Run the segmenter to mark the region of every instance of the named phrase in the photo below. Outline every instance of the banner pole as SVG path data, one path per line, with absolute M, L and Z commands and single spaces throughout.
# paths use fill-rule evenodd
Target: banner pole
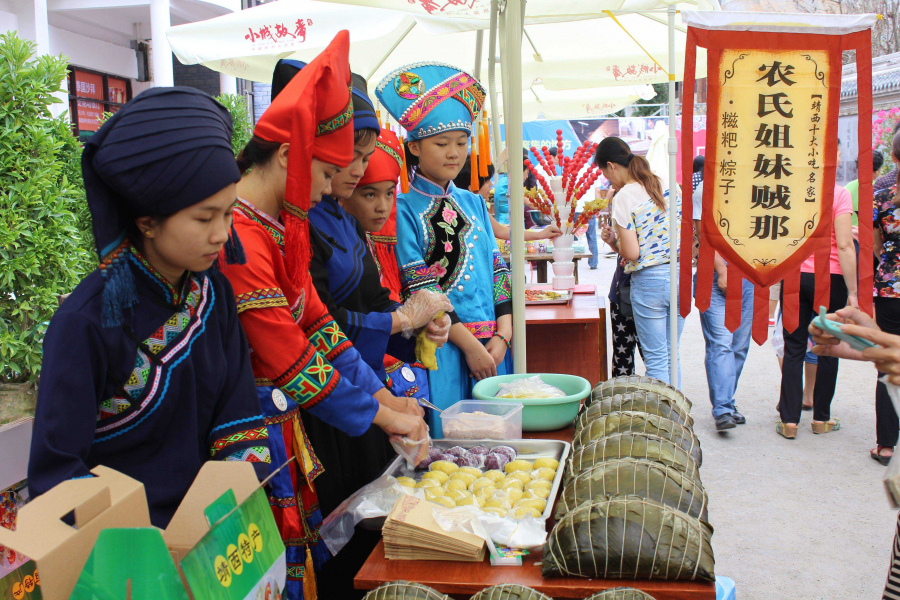
M 669 189 L 670 287 L 670 305 L 669 309 L 670 331 L 670 384 L 680 389 L 678 357 L 678 251 L 677 186 L 676 180 L 677 172 L 677 160 L 675 79 L 676 62 L 675 49 L 675 17 L 677 12 L 674 5 L 668 5 L 668 34 L 669 56 L 668 66 L 669 76 L 668 86 L 669 104 L 669 138 L 668 143 Z M 692 125 L 682 123 L 683 128 Z

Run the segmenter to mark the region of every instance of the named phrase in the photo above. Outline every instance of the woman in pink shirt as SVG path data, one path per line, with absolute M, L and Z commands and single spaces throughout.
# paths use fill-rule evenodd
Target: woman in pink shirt
M 807 350 L 808 326 L 819 310 L 815 303 L 815 261 L 812 255 L 801 266 L 799 313 L 799 325 L 794 332 L 784 331 L 784 355 L 780 395 L 780 409 L 781 420 L 776 427 L 777 432 L 788 439 L 793 439 L 796 435 L 801 413 L 803 394 L 803 360 Z M 851 218 L 853 208 L 851 194 L 843 187 L 835 186 L 833 206 L 833 225 L 830 261 L 830 296 L 828 312 L 833 312 L 847 305 L 858 307 L 857 292 L 856 258 L 853 240 Z M 841 428 L 839 420 L 831 418 L 830 410 L 838 371 L 838 358 L 819 355 L 815 385 L 812 429 L 813 433 L 827 433 Z

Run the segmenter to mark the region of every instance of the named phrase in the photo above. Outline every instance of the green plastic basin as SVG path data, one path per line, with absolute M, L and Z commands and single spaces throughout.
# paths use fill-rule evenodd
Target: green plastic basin
M 473 389 L 473 395 L 476 400 L 499 402 L 514 402 L 523 404 L 522 423 L 522 431 L 550 431 L 564 428 L 572 424 L 576 417 L 583 399 L 590 395 L 591 386 L 587 379 L 576 376 L 563 374 L 536 374 L 533 373 L 497 376 L 485 379 L 477 383 Z M 496 397 L 502 383 L 508 383 L 519 379 L 531 377 L 539 375 L 544 382 L 560 389 L 568 395 L 558 398 L 536 399 L 520 398 L 512 399 Z

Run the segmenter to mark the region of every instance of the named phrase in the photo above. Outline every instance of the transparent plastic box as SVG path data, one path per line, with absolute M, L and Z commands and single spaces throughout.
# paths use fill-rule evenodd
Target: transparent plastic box
M 444 438 L 457 439 L 486 439 L 505 440 L 522 438 L 522 420 L 523 404 L 514 402 L 490 402 L 475 400 L 463 400 L 453 405 L 441 414 L 443 433 Z

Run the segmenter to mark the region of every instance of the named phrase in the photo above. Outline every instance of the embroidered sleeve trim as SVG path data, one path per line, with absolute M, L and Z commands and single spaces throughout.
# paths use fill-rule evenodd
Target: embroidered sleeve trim
M 234 462 L 248 462 L 271 463 L 271 455 L 268 446 L 257 446 L 238 451 L 226 457 L 224 460 Z
M 261 427 L 234 433 L 215 441 L 210 448 L 210 458 L 214 457 L 222 450 L 234 444 L 250 441 L 268 440 L 268 430 L 266 426 Z
M 297 404 L 306 409 L 310 409 L 334 391 L 340 381 L 340 375 L 319 351 L 311 344 L 303 354 L 286 373 L 275 379 L 274 383 Z
M 280 288 L 267 288 L 265 289 L 259 289 L 237 295 L 236 299 L 237 303 L 237 310 L 239 314 L 247 310 L 268 308 L 282 306 L 288 306 L 288 302 Z
M 415 293 L 424 289 L 430 289 L 439 293 L 444 293 L 439 285 L 434 273 L 423 261 L 419 260 L 412 263 L 402 266 L 400 270 L 401 278 L 401 296 L 405 301 Z
M 352 347 L 351 343 L 331 316 L 326 314 L 313 323 L 306 331 L 309 341 L 328 361 L 332 361 L 338 356 Z
M 508 267 L 498 251 L 493 250 L 494 282 L 493 290 L 494 298 L 494 304 L 497 305 L 512 300 L 511 281 Z
M 497 330 L 497 326 L 495 321 L 484 321 L 480 322 L 462 323 L 477 339 L 488 339 L 494 336 Z

